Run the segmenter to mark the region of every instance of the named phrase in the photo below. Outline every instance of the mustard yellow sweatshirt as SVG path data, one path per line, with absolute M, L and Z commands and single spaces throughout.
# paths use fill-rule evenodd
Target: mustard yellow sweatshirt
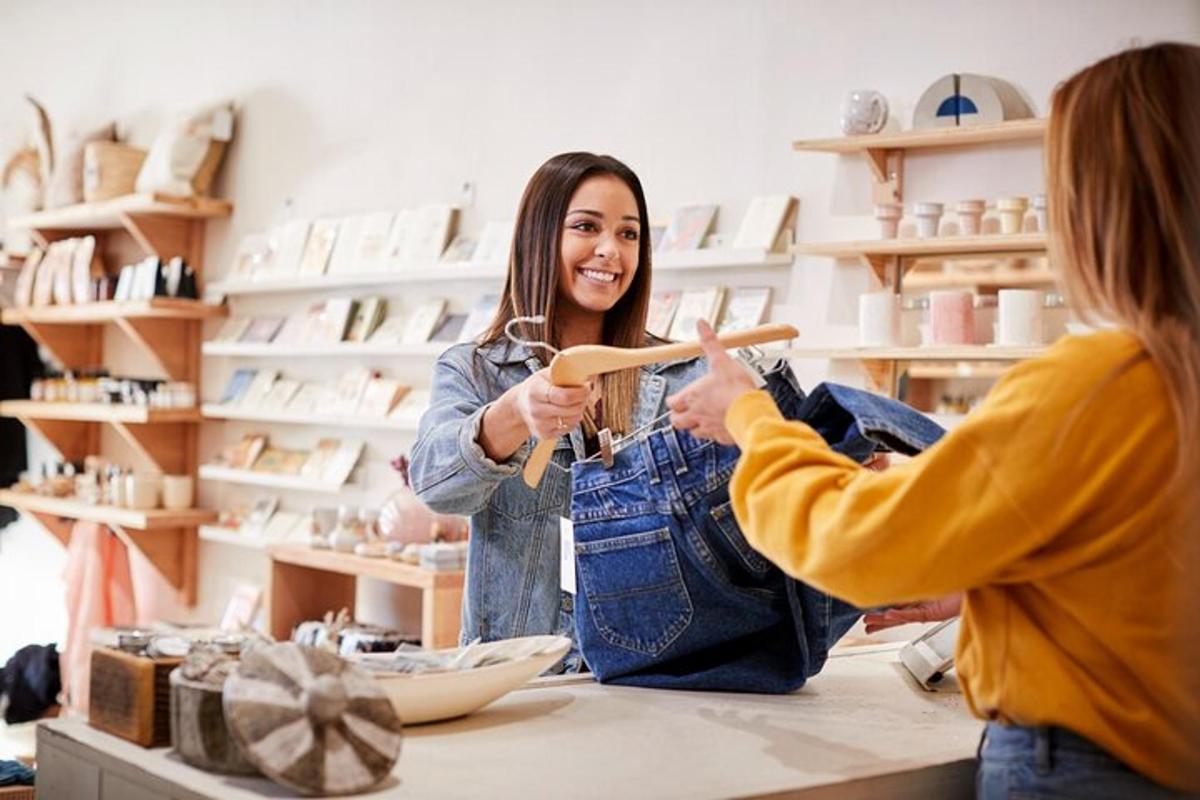
M 971 416 L 929 451 L 883 472 L 872 472 L 833 452 L 806 424 L 784 420 L 766 392 L 748 392 L 730 407 L 725 422 L 743 453 L 730 484 L 735 514 L 750 544 L 790 574 L 849 601 L 865 606 L 916 600 L 966 590 L 956 664 L 969 703 L 976 716 L 1024 725 L 1060 725 L 1079 733 L 1147 776 L 1172 787 L 1200 792 L 1200 530 L 1184 509 L 1186 495 L 1168 488 L 1180 442 L 1161 375 L 1129 332 L 1111 331 L 1061 340 L 1042 357 L 1013 366 Z

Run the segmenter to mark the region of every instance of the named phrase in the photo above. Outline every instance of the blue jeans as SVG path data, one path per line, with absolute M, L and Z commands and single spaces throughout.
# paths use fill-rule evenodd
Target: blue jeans
M 986 727 L 976 780 L 977 797 L 981 800 L 1007 800 L 1011 798 L 1085 798 L 1089 800 L 1151 800 L 1187 797 L 1152 781 L 1111 756 L 1087 739 L 1061 727 L 1030 727 L 990 722 Z
M 595 462 L 578 462 L 572 466 L 572 518 L 575 526 L 577 585 L 575 616 L 577 639 L 587 665 L 601 681 L 653 687 L 778 693 L 792 691 L 822 669 L 828 649 L 857 621 L 861 610 L 787 577 L 748 545 L 733 516 L 727 486 L 741 452 L 667 428 L 648 435 L 618 454 L 611 470 Z M 907 407 L 845 387 L 824 384 L 806 399 L 786 364 L 767 374 L 767 387 L 785 417 L 810 420 L 838 449 L 863 459 L 875 449 L 877 427 L 917 448 L 941 435 L 941 429 Z

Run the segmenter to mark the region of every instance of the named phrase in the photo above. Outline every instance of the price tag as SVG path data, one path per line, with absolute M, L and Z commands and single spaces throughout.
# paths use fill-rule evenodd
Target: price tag
M 575 547 L 575 540 L 572 521 L 567 518 L 560 518 L 560 582 L 562 590 L 572 595 L 576 594 Z

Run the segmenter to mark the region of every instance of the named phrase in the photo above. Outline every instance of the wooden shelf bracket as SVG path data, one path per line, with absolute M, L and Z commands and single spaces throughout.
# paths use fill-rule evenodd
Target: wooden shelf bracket
M 93 422 L 79 421 L 34 419 L 19 416 L 19 421 L 28 429 L 33 430 L 53 446 L 65 461 L 80 461 L 88 455 L 99 452 L 99 424 Z
M 147 318 L 116 318 L 116 324 L 167 376 L 176 381 L 197 382 L 199 340 L 199 324 L 190 320 Z
M 113 427 L 127 443 L 143 457 L 155 465 L 158 470 L 166 474 L 181 474 L 194 472 L 194 465 L 190 463 L 196 440 L 197 425 L 185 423 L 163 423 L 141 424 L 111 422 Z
M 871 148 L 864 152 L 867 163 L 871 170 L 873 181 L 873 202 L 878 203 L 900 203 L 903 195 L 903 170 L 904 150 L 898 149 Z
M 178 591 L 180 602 L 190 607 L 195 605 L 197 594 L 197 532 L 195 528 L 178 528 L 143 531 L 127 529 L 117 525 L 108 525 L 127 547 L 141 552 L 167 582 Z

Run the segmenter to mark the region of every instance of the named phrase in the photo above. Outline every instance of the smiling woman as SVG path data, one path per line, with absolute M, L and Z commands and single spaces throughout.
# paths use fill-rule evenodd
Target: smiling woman
M 559 591 L 559 516 L 569 516 L 570 463 L 595 451 L 598 430 L 606 428 L 619 435 L 662 413 L 665 396 L 701 374 L 700 361 L 688 360 L 610 374 L 588 387 L 554 387 L 546 369 L 555 349 L 588 343 L 640 348 L 648 343 L 645 323 L 650 292 L 651 262 L 648 214 L 640 182 L 631 169 L 612 157 L 578 152 L 551 157 L 531 178 L 521 199 L 504 293 L 495 319 L 478 342 L 454 346 L 440 357 L 434 370 L 431 405 L 422 419 L 412 458 L 412 485 L 423 501 L 439 512 L 472 516 L 462 634 L 464 641 L 549 633 L 574 634 L 572 596 Z M 519 473 L 530 452 L 530 439 L 559 440 L 548 472 L 537 489 L 526 486 Z M 575 650 L 565 663 L 570 670 L 582 664 Z

